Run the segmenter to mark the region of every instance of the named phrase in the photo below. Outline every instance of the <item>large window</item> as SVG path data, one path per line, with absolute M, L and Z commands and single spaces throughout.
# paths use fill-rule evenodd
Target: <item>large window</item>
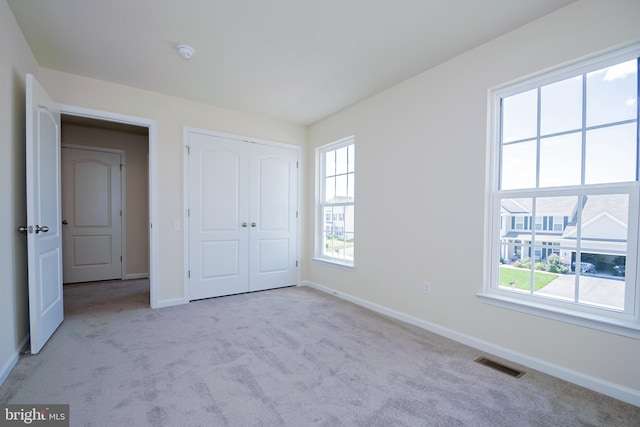
M 318 229 L 316 257 L 325 260 L 342 264 L 353 265 L 355 240 L 354 229 L 355 175 L 355 145 L 353 136 L 318 149 L 319 167 L 319 178 Z
M 638 120 L 638 75 L 640 46 L 636 45 L 591 59 L 492 91 L 491 167 L 490 174 L 491 190 L 487 239 L 487 262 L 483 298 L 489 302 L 640 338 L 640 287 L 638 279 L 639 201 L 638 161 L 639 153 Z

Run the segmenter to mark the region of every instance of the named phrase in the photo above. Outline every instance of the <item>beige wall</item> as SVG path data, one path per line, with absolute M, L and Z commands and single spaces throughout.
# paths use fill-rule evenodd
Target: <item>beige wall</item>
M 306 138 L 306 131 L 304 127 L 260 117 L 134 88 L 41 68 L 39 77 L 42 84 L 54 101 L 64 104 L 149 119 L 157 121 L 157 167 L 158 181 L 149 185 L 156 185 L 158 197 L 158 221 L 152 225 L 158 241 L 153 249 L 157 251 L 157 262 L 155 274 L 157 302 L 159 306 L 175 304 L 184 299 L 184 226 L 178 231 L 174 229 L 174 222 L 178 220 L 184 223 L 183 180 L 183 126 L 190 126 L 302 146 Z
M 482 289 L 487 91 L 492 86 L 640 37 L 640 3 L 636 0 L 582 0 L 432 69 L 306 129 L 302 127 L 137 89 L 45 69 L 39 70 L 4 0 L 0 0 L 0 159 L 0 226 L 3 230 L 0 242 L 0 367 L 4 370 L 17 355 L 19 343 L 28 333 L 25 241 L 14 229 L 24 221 L 24 72 L 35 73 L 56 102 L 157 120 L 158 128 L 158 208 L 158 300 L 171 303 L 183 298 L 183 232 L 173 230 L 174 220 L 183 220 L 183 125 L 301 145 L 308 139 L 311 147 L 304 149 L 305 205 L 302 210 L 304 242 L 303 278 L 420 319 L 560 369 L 571 370 L 640 395 L 640 370 L 635 368 L 640 357 L 640 341 L 510 311 L 481 303 L 475 294 Z M 312 262 L 315 156 L 312 148 L 352 134 L 356 134 L 358 184 L 356 269 L 343 270 Z M 432 295 L 422 296 L 422 281 L 431 280 Z
M 28 334 L 28 299 L 26 253 L 26 238 L 24 234 L 17 233 L 16 228 L 21 225 L 26 225 L 25 166 L 25 73 L 37 74 L 38 70 L 37 64 L 5 0 L 0 1 L 0 201 L 0 381 L 17 360 L 20 348 Z
M 125 154 L 126 174 L 126 274 L 135 277 L 141 277 L 149 273 L 149 243 L 148 174 L 148 136 L 124 131 L 66 123 L 63 116 L 62 135 L 62 143 L 95 147 L 124 150 Z
M 305 165 L 308 172 L 305 190 L 307 212 L 314 212 L 314 148 L 352 134 L 356 137 L 357 198 L 356 203 L 356 264 L 352 272 L 312 261 L 304 263 L 303 276 L 310 281 L 414 317 L 515 355 L 536 360 L 551 369 L 577 375 L 630 393 L 640 405 L 640 341 L 483 304 L 476 295 L 483 288 L 483 274 L 487 114 L 489 88 L 640 37 L 640 1 L 580 1 L 462 55 L 311 126 Z M 304 238 L 304 259 L 309 260 L 313 253 L 313 221 L 307 221 Z M 424 280 L 431 281 L 432 295 L 423 295 Z

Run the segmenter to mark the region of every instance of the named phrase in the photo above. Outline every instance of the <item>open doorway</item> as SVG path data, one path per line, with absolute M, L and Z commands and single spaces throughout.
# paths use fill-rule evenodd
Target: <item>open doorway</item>
M 130 124 L 68 114 L 63 114 L 61 122 L 62 165 L 63 271 L 64 284 L 110 280 L 148 279 L 150 270 L 149 225 L 149 128 Z

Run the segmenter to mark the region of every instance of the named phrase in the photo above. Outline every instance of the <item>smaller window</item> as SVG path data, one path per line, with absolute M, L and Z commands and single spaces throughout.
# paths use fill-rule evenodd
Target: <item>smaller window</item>
M 554 216 L 552 219 L 553 231 L 563 231 L 563 225 L 564 221 L 563 217 L 559 216 Z
M 539 231 L 543 229 L 543 218 L 539 216 L 536 216 L 535 221 L 535 230 L 537 230 Z
M 518 230 L 523 230 L 524 228 L 524 217 L 522 216 L 519 216 L 515 217 L 515 229 Z
M 328 261 L 352 265 L 354 260 L 355 239 L 354 226 L 355 180 L 355 144 L 353 136 L 322 147 L 318 151 L 319 166 L 318 183 L 319 196 L 318 217 L 324 219 L 318 226 L 316 257 Z

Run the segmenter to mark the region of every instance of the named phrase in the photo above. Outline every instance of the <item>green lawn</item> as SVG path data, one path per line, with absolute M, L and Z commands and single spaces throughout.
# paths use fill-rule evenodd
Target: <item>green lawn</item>
M 511 283 L 514 282 L 515 288 L 526 290 L 530 290 L 530 270 L 524 269 L 500 266 L 500 286 L 512 286 Z M 537 291 L 557 278 L 559 274 L 545 272 L 535 271 L 534 278 L 534 290 Z

